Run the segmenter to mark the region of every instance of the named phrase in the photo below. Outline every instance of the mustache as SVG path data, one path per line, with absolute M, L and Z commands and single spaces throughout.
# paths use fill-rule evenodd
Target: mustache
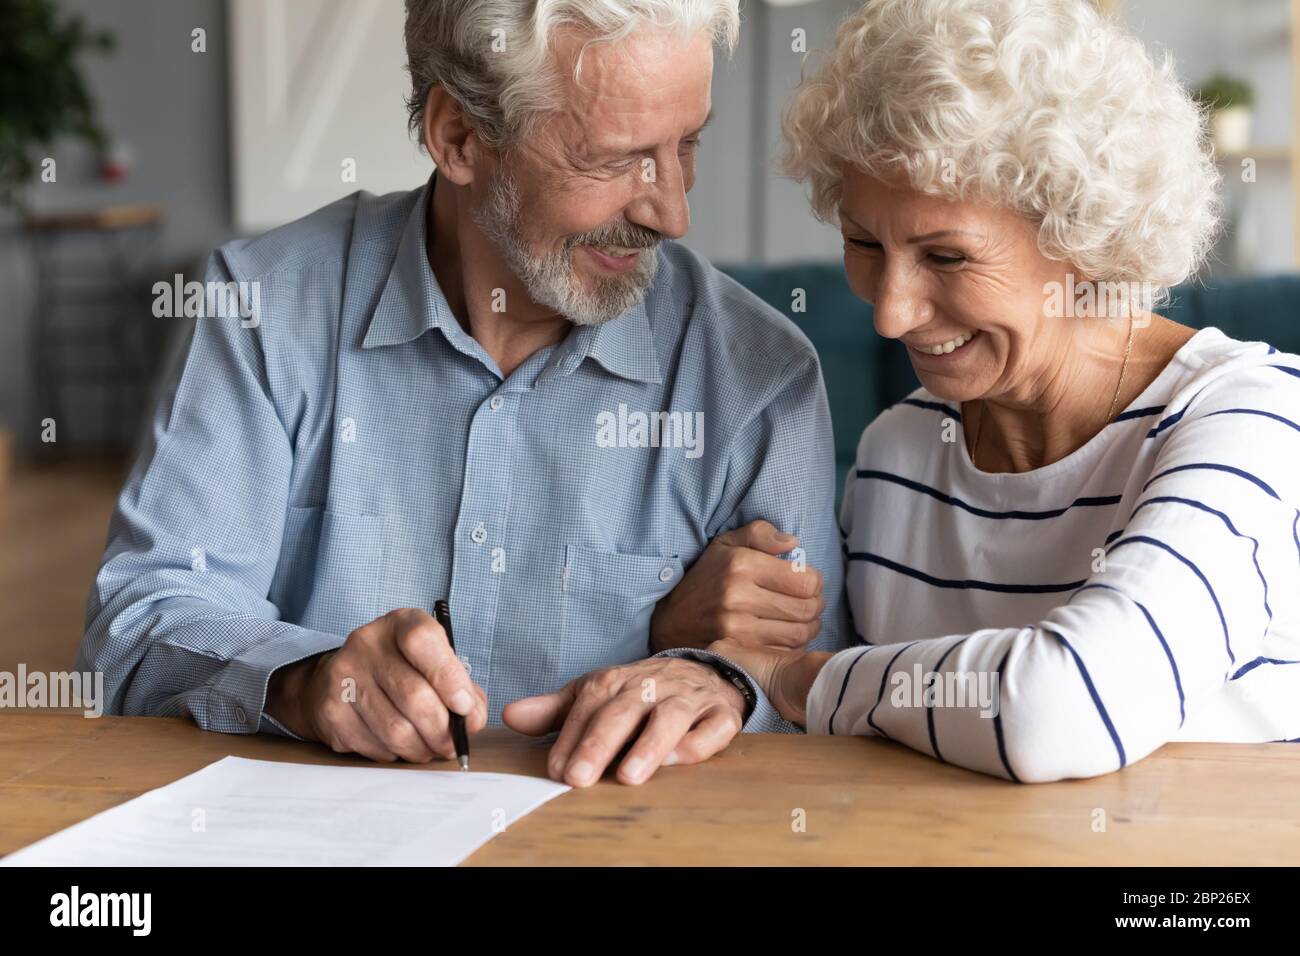
M 631 249 L 643 249 L 654 248 L 662 241 L 663 236 L 655 230 L 628 222 L 619 222 L 606 225 L 595 230 L 566 239 L 565 245 L 568 249 L 586 245 L 605 245 Z

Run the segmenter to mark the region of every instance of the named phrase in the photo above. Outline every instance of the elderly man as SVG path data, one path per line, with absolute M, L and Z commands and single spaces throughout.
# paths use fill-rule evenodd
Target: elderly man
M 81 662 L 106 673 L 110 712 L 191 716 L 206 730 L 285 733 L 379 760 L 423 761 L 453 755 L 448 713 L 465 715 L 470 732 L 499 721 L 527 734 L 559 733 L 550 751 L 550 776 L 580 787 L 595 782 L 626 747 L 617 779 L 639 784 L 662 765 L 704 760 L 744 731 L 792 731 L 745 672 L 706 648 L 716 638 L 839 650 L 847 633 L 834 506 L 830 423 L 818 361 L 810 344 L 789 322 L 673 240 L 687 233 L 695 154 L 708 117 L 714 43 L 735 46 L 737 0 L 408 0 L 406 38 L 412 83 L 411 120 L 438 171 L 422 189 L 379 197 L 359 192 L 265 236 L 224 246 L 210 260 L 207 281 L 256 290 L 257 321 L 200 317 L 119 503 L 90 602 Z M 455 650 L 428 610 L 444 596 L 453 610 Z

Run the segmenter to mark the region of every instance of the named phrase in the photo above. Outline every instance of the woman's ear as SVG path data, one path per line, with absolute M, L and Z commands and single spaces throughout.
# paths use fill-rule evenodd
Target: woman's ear
M 425 104 L 422 132 L 423 144 L 436 165 L 440 176 L 458 185 L 468 185 L 474 181 L 477 153 L 482 146 L 474 129 L 467 120 L 459 104 L 443 86 L 436 84 L 430 88 Z

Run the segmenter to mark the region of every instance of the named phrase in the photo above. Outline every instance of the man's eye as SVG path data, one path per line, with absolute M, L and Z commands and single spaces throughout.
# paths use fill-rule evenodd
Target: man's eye
M 848 242 L 860 248 L 871 250 L 879 250 L 882 248 L 880 243 L 873 241 L 866 240 L 855 238 L 847 238 Z
M 681 141 L 681 146 L 694 149 L 700 146 L 701 142 L 701 138 L 697 137 L 697 138 Z
M 948 255 L 937 253 L 931 254 L 931 260 L 940 265 L 956 265 L 966 262 L 966 257 L 962 255 Z

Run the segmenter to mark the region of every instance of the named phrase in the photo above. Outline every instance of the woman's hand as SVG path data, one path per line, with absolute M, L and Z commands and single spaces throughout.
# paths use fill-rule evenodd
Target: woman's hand
M 822 574 L 814 568 L 777 557 L 798 547 L 798 538 L 781 532 L 767 521 L 757 521 L 715 537 L 674 590 L 659 602 L 651 620 L 651 652 L 680 647 L 703 648 L 720 639 L 755 646 L 801 648 L 818 633 L 825 604 Z
M 793 650 L 765 647 L 755 647 L 744 643 L 722 640 L 709 645 L 708 650 L 728 659 L 743 668 L 761 687 L 768 698 L 785 719 L 801 726 L 806 726 L 807 698 L 822 667 L 834 655 L 828 652 Z

